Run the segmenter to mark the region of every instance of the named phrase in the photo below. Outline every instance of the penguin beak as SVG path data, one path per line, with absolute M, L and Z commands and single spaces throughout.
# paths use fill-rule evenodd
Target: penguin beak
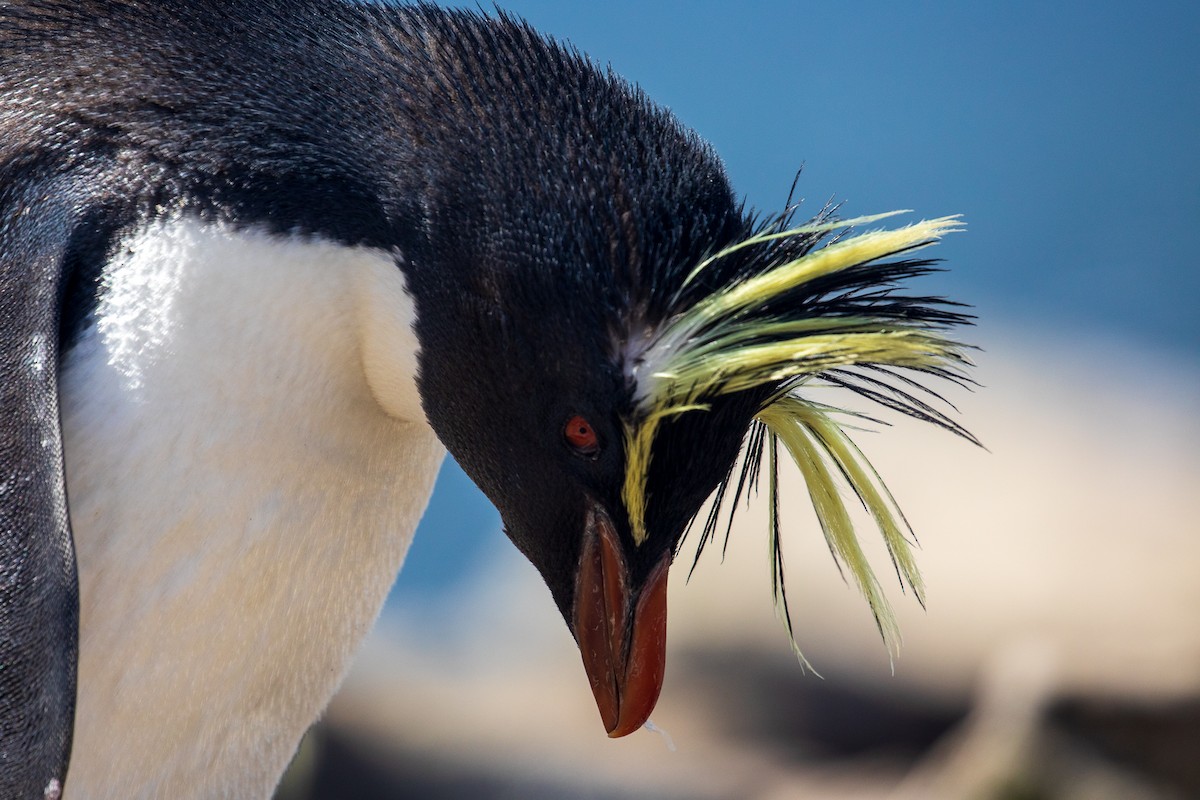
M 594 504 L 588 510 L 581 558 L 577 575 L 574 604 L 574 626 L 583 661 L 601 717 L 609 736 L 616 739 L 634 732 L 646 722 L 656 703 L 662 687 L 665 664 L 667 593 L 667 576 L 671 558 L 669 553 L 654 567 L 638 593 L 630 586 L 629 571 L 611 520 L 602 508 Z

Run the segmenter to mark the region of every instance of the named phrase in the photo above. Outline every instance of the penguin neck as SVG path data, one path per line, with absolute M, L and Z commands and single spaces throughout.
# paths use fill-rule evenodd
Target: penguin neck
M 412 307 L 393 254 L 302 237 L 281 237 L 183 218 L 152 223 L 125 239 L 104 274 L 93 320 L 64 360 L 61 395 L 69 505 L 80 569 L 81 631 L 79 699 L 73 760 L 67 786 L 76 797 L 177 795 L 267 796 L 307 727 L 324 707 L 381 607 L 427 501 L 444 451 L 423 417 L 414 383 L 417 344 L 412 331 Z M 179 668 L 169 674 L 162 669 L 164 651 Z

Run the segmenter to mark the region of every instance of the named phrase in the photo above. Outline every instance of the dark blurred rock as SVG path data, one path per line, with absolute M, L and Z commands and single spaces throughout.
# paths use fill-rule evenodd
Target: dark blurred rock
M 1122 698 L 1074 697 L 1056 701 L 1050 712 L 1052 723 L 1076 739 L 1088 745 L 1108 759 L 1182 792 L 1186 797 L 1200 797 L 1200 697 L 1168 703 L 1151 703 Z
M 962 720 L 968 707 L 914 694 L 911 684 L 886 685 L 855 680 L 853 676 L 831 673 L 827 679 L 801 673 L 792 657 L 764 658 L 762 653 L 742 653 L 716 649 L 686 653 L 688 678 L 699 685 L 694 693 L 712 703 L 724 726 L 721 735 L 732 740 L 751 740 L 763 747 L 786 751 L 783 756 L 798 761 L 882 756 L 909 764 L 917 760 L 928 748 Z

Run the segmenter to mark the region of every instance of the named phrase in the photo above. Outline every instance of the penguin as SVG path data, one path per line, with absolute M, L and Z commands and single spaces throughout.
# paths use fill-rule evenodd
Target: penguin
M 845 498 L 860 500 L 887 544 L 901 579 L 922 595 L 899 508 L 816 385 L 832 386 L 970 438 L 925 381 L 968 382 L 969 352 L 953 335 L 970 317 L 955 303 L 906 288 L 935 265 L 917 251 L 962 226 L 949 216 L 889 228 L 880 216 L 841 220 L 831 207 L 800 223 L 792 207 L 764 216 L 743 206 L 713 149 L 628 82 L 509 14 L 345 0 L 10 0 L 0 7 L 0 789 L 2 797 L 266 797 L 342 678 L 395 578 L 447 450 L 500 511 L 506 535 L 539 571 L 576 642 L 604 730 L 615 738 L 640 729 L 656 704 L 665 671 L 666 581 L 692 521 L 702 528 L 696 554 L 719 533 L 721 509 L 763 480 L 776 510 L 778 461 L 797 461 L 833 555 L 863 591 L 885 635 L 893 626 L 877 580 L 862 554 Z M 778 512 L 767 531 L 777 598 L 784 601 Z

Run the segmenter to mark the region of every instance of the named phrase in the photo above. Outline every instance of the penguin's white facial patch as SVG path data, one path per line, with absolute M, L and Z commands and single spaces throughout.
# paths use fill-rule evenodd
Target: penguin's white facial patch
M 633 388 L 634 402 L 640 402 L 648 393 L 648 378 L 659 366 L 655 363 L 648 362 L 647 356 L 652 349 L 657 333 L 655 329 L 642 324 L 629 330 L 614 346 L 618 361 L 623 367 L 626 379 Z

